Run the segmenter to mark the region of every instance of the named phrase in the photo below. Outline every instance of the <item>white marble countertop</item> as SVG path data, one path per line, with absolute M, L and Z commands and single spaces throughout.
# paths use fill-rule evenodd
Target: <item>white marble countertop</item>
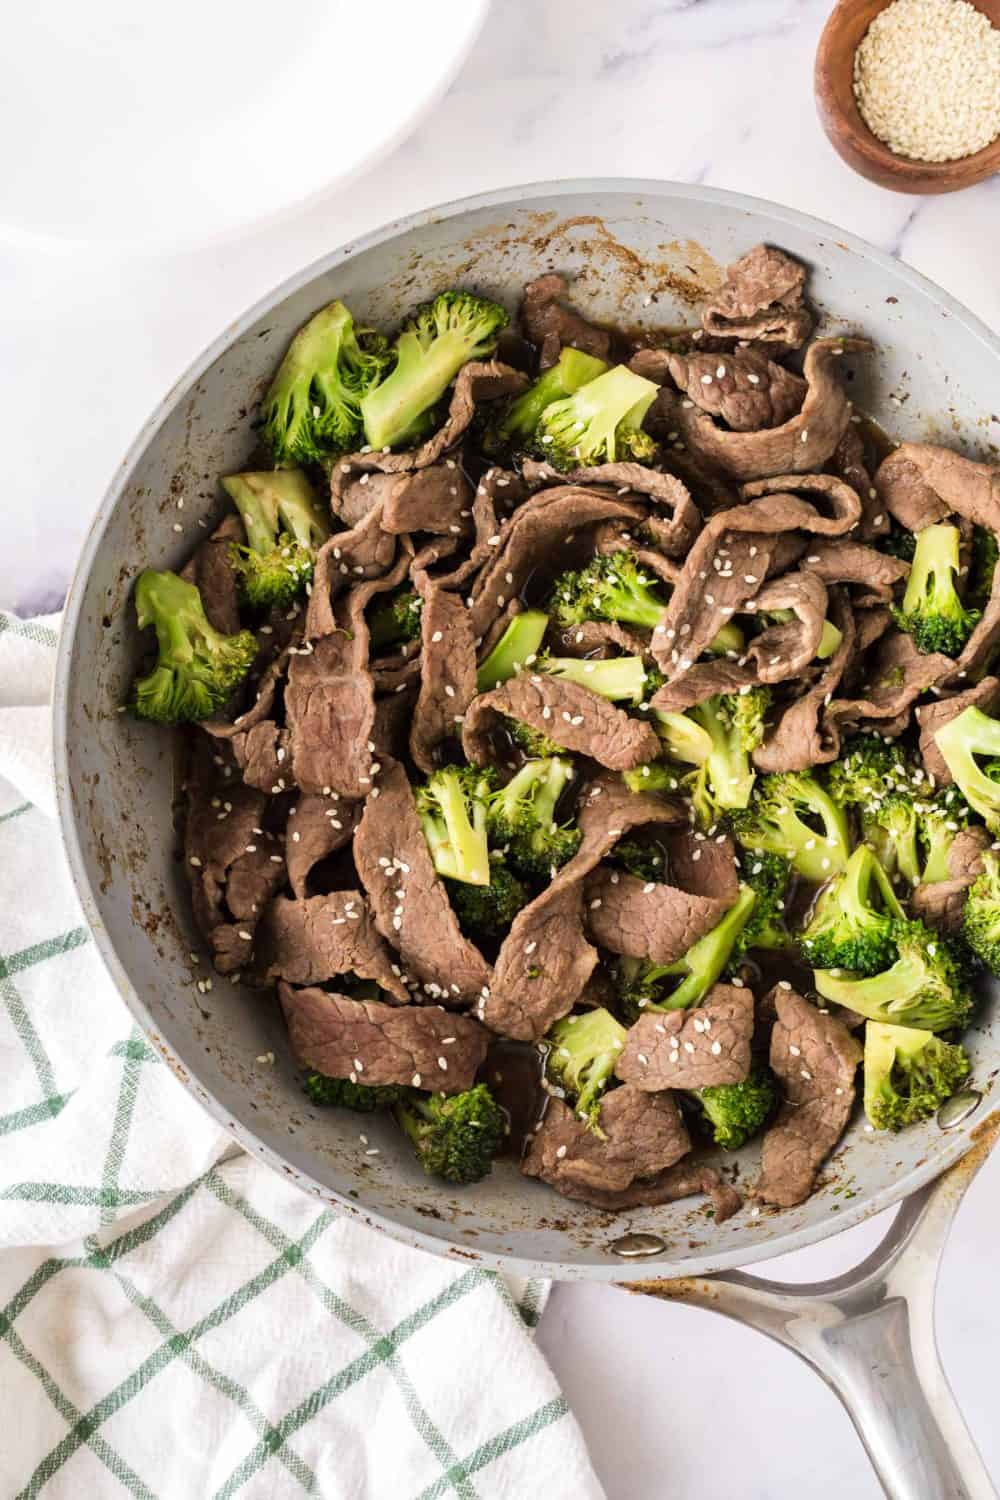
M 222 247 L 166 259 L 0 249 L 0 408 L 4 433 L 5 541 L 0 553 L 0 606 L 31 614 L 59 606 L 87 524 L 121 455 L 147 414 L 186 365 L 223 326 L 277 281 L 335 245 L 390 218 L 464 194 L 541 178 L 621 174 L 711 184 L 777 200 L 834 222 L 888 248 L 953 292 L 995 327 L 1000 325 L 1000 282 L 995 275 L 1000 183 L 937 200 L 887 194 L 849 173 L 826 143 L 813 113 L 812 56 L 829 0 L 495 0 L 492 16 L 457 83 L 412 138 L 360 181 L 281 224 Z M 779 1500 L 808 1491 L 814 1500 L 873 1500 L 880 1492 L 847 1419 L 825 1387 L 792 1357 L 755 1334 L 700 1312 L 577 1283 L 556 1288 L 540 1336 L 583 1426 L 610 1500 Z M 993 1472 L 1000 1476 L 1000 1437 L 989 1365 L 1000 1336 L 1000 1310 L 994 1292 L 1000 1160 L 993 1160 L 970 1191 L 946 1258 L 939 1298 L 939 1328 L 948 1371 Z M 813 1279 L 850 1264 L 874 1242 L 878 1229 L 871 1224 L 772 1267 L 787 1280 Z

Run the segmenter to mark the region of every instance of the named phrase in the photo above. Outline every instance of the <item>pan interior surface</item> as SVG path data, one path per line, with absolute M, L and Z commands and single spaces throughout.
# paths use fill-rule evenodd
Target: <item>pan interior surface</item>
M 359 320 L 390 328 L 414 303 L 450 285 L 465 285 L 514 307 L 523 282 L 554 268 L 572 278 L 572 299 L 587 316 L 633 329 L 658 330 L 696 322 L 698 302 L 719 284 L 725 264 L 762 240 L 780 246 L 810 266 L 809 292 L 823 333 L 863 332 L 878 352 L 852 361 L 847 373 L 854 402 L 899 438 L 943 442 L 979 458 L 988 453 L 991 394 L 1000 372 L 1000 346 L 983 326 L 931 284 L 855 238 L 785 209 L 721 192 L 651 182 L 538 184 L 466 201 L 390 227 L 331 255 L 274 293 L 225 334 L 163 403 L 123 463 L 86 544 L 68 608 L 57 673 L 55 739 L 62 826 L 86 916 L 124 998 L 182 1081 L 242 1143 L 307 1190 L 348 1207 L 407 1241 L 451 1255 L 550 1275 L 632 1279 L 731 1267 L 794 1249 L 887 1207 L 960 1156 L 988 1113 L 989 1102 L 947 1134 L 932 1121 L 895 1137 L 867 1134 L 857 1119 L 808 1202 L 790 1211 L 743 1212 L 719 1226 L 702 1198 L 614 1217 L 564 1199 L 502 1161 L 484 1183 L 458 1190 L 424 1177 L 392 1123 L 366 1117 L 363 1128 L 379 1155 L 365 1155 L 356 1115 L 313 1109 L 301 1093 L 276 1001 L 214 977 L 211 993 L 198 994 L 192 953 L 202 948 L 191 919 L 174 824 L 175 747 L 169 736 L 118 713 L 141 650 L 128 595 L 142 567 L 177 568 L 224 510 L 217 477 L 245 466 L 254 445 L 248 417 L 294 331 L 323 304 L 340 296 Z M 997 1019 L 989 1003 L 968 1038 L 976 1086 L 986 1088 L 998 1060 Z M 625 1233 L 657 1235 L 664 1249 L 641 1260 L 621 1261 L 609 1247 Z M 758 1147 L 726 1158 L 725 1170 L 746 1190 L 756 1176 Z

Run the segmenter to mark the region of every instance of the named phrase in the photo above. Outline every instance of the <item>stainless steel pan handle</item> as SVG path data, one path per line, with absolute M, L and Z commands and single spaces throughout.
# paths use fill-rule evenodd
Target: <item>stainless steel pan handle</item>
M 847 1410 L 890 1500 L 998 1500 L 996 1491 L 953 1396 L 938 1355 L 934 1319 L 936 1281 L 946 1239 L 963 1194 L 1000 1134 L 1000 1111 L 979 1126 L 971 1151 L 937 1180 L 905 1201 L 881 1244 L 861 1264 L 841 1277 L 818 1284 L 784 1284 L 736 1272 L 713 1276 L 627 1284 L 628 1290 L 698 1305 L 758 1329 L 799 1355 L 829 1384 Z

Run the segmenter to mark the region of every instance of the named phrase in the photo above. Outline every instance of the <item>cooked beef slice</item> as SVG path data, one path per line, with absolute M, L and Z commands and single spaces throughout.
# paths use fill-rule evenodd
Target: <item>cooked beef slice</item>
M 942 520 L 953 513 L 995 532 L 1000 530 L 1000 465 L 976 462 L 950 449 L 936 445 L 905 442 L 882 462 L 875 476 L 875 484 L 888 510 L 907 529 L 916 531 Z
M 245 544 L 246 536 L 242 521 L 238 515 L 228 514 L 205 541 L 200 544 L 180 572 L 180 577 L 198 587 L 207 617 L 214 628 L 226 634 L 235 634 L 240 628 L 236 576 L 231 563 L 230 550 L 233 543 Z
M 658 757 L 661 743 L 651 725 L 630 716 L 603 697 L 576 683 L 547 674 L 535 673 L 515 677 L 493 691 L 474 698 L 466 713 L 462 730 L 463 746 L 467 759 L 479 765 L 492 761 L 491 734 L 505 715 L 531 725 L 569 751 L 587 755 L 611 770 L 627 770 Z
M 201 727 L 213 738 L 228 745 L 247 785 L 271 795 L 284 789 L 278 784 L 282 777 L 282 765 L 287 759 L 288 736 L 275 719 L 278 691 L 286 675 L 293 645 L 289 644 L 268 666 L 260 680 L 254 703 L 231 722 L 221 719 L 205 720 Z M 299 641 L 297 633 L 292 641 Z
M 855 591 L 853 597 L 855 604 L 862 607 L 891 603 L 896 585 L 908 578 L 910 564 L 849 539 L 842 537 L 813 543 L 802 563 L 803 570 L 815 575 L 827 584 L 839 583 L 851 585 Z
M 848 426 L 830 461 L 830 469 L 855 489 L 861 499 L 862 515 L 857 531 L 858 540 L 866 542 L 887 534 L 890 527 L 889 514 L 874 484 L 868 469 L 864 442 L 853 420 Z
M 372 757 L 368 749 L 374 721 L 374 687 L 370 674 L 359 660 L 361 644 L 367 657 L 367 644 L 338 631 L 308 644 L 292 657 L 285 694 L 285 706 L 294 779 L 302 791 L 317 794 L 330 787 L 346 799 L 362 799 L 370 789 Z
M 462 934 L 442 881 L 438 878 L 417 815 L 413 794 L 401 765 L 386 763 L 379 777 L 379 797 L 369 796 L 354 840 L 354 860 L 373 912 L 377 928 L 388 943 L 400 953 L 403 970 L 431 996 L 458 1007 L 479 1002 L 491 984 L 491 969 L 477 949 Z
M 799 696 L 779 709 L 768 730 L 764 741 L 753 753 L 754 767 L 765 772 L 789 772 L 828 763 L 840 754 L 840 732 L 836 721 L 827 722 L 825 710 L 857 650 L 855 616 L 842 590 L 835 586 L 830 589 L 829 617 L 842 634 L 841 644 L 811 682 L 805 676 Z
M 655 533 L 656 546 L 668 557 L 683 557 L 700 529 L 702 522 L 700 513 L 683 481 L 676 476 L 634 462 L 619 462 L 581 468 L 564 475 L 547 463 L 525 460 L 522 467 L 523 476 L 532 488 L 554 485 L 606 486 L 604 493 L 632 499 L 639 497 L 649 500 L 655 508 L 642 524 Z
M 993 717 L 1000 711 L 1000 679 L 989 675 L 974 686 L 954 695 L 917 708 L 916 717 L 919 727 L 919 746 L 924 765 L 939 786 L 951 785 L 953 777 L 935 741 L 935 734 L 968 707 L 975 707 Z
M 739 1193 L 712 1168 L 700 1160 L 689 1158 L 648 1179 L 638 1179 L 627 1188 L 619 1191 L 608 1191 L 595 1188 L 564 1186 L 559 1189 L 563 1195 L 586 1203 L 596 1209 L 615 1214 L 643 1207 L 655 1207 L 699 1194 L 706 1194 L 711 1200 L 714 1223 L 721 1223 L 740 1210 L 743 1201 Z
M 641 1090 L 694 1089 L 741 1082 L 749 1076 L 754 1025 L 754 997 L 748 988 L 719 983 L 709 993 L 701 1005 L 691 1009 L 646 1013 L 630 1029 L 615 1070 L 617 1077 Z
M 461 738 L 463 717 L 476 692 L 476 649 L 469 611 L 460 596 L 444 590 L 424 573 L 414 574 L 414 583 L 424 601 L 421 629 L 420 688 L 410 730 L 410 751 L 415 764 L 426 773 L 432 773 L 437 763 L 435 752 L 445 740 Z
M 560 351 L 565 346 L 571 346 L 595 357 L 608 360 L 611 347 L 611 337 L 609 332 L 590 323 L 572 308 L 562 304 L 569 290 L 565 278 L 553 271 L 530 282 L 525 286 L 519 312 L 520 325 L 528 339 L 538 347 L 540 368 L 544 370 L 557 362 Z
M 398 1006 L 368 1001 L 363 1002 L 316 988 L 295 989 L 283 981 L 278 988 L 293 1053 L 299 1065 L 335 1078 L 350 1078 L 357 1083 L 412 1086 L 446 1094 L 460 1093 L 471 1087 L 486 1055 L 489 1035 L 477 1022 L 433 1006 Z
M 654 796 L 630 793 L 618 779 L 602 776 L 593 781 L 582 795 L 579 816 L 582 839 L 577 854 L 560 869 L 546 889 L 518 913 L 501 948 L 489 992 L 477 1005 L 477 1014 L 494 1032 L 520 1040 L 538 1040 L 555 1020 L 568 1013 L 584 990 L 597 961 L 597 951 L 588 941 L 584 932 L 582 882 L 630 829 L 648 824 L 670 827 L 687 820 L 682 807 Z
M 820 339 L 810 345 L 805 357 L 804 372 L 808 388 L 799 411 L 779 426 L 746 433 L 719 428 L 711 417 L 693 404 L 678 403 L 677 424 L 687 446 L 727 474 L 742 479 L 793 473 L 803 474 L 820 467 L 831 457 L 850 421 L 851 405 L 837 375 L 837 359 L 846 352 L 866 352 L 872 348 L 868 341 L 857 339 Z
M 586 621 L 565 630 L 550 626 L 550 630 L 557 646 L 557 655 L 581 658 L 602 659 L 619 654 L 644 656 L 648 654 L 648 642 L 640 631 L 634 631 L 613 621 Z
M 303 901 L 310 895 L 309 878 L 313 868 L 329 855 L 351 843 L 360 815 L 361 803 L 345 801 L 333 796 L 301 794 L 291 810 L 285 833 L 285 857 L 289 882 L 296 897 Z
M 672 885 L 645 881 L 602 865 L 589 876 L 584 887 L 585 922 L 589 936 L 598 945 L 618 954 L 669 964 L 682 956 L 699 939 L 718 924 L 731 902 L 710 897 L 692 895 Z
M 961 931 L 965 902 L 969 887 L 982 871 L 982 854 L 990 847 L 991 836 L 983 827 L 975 826 L 960 831 L 955 837 L 947 858 L 950 878 L 944 881 L 917 885 L 912 892 L 908 903 L 914 917 L 947 936 L 957 936 Z
M 748 432 L 782 425 L 801 407 L 807 382 L 761 354 L 747 349 L 724 354 L 701 353 L 668 355 L 669 374 L 679 390 L 701 410 L 720 419 L 733 431 Z
M 554 573 L 560 571 L 559 554 L 567 542 L 584 528 L 614 517 L 636 522 L 643 519 L 647 507 L 595 490 L 573 485 L 542 490 L 527 501 L 486 541 L 494 559 L 484 566 L 472 589 L 471 623 L 476 636 L 483 637 L 511 599 L 520 596 L 532 575 L 539 571 L 540 561 Z
M 968 679 L 976 679 L 994 663 L 1000 643 L 1000 566 L 994 572 L 991 593 L 980 619 L 955 662 L 952 672 L 942 686 L 951 689 L 959 687 Z
M 274 898 L 264 914 L 255 939 L 255 964 L 264 979 L 282 979 L 296 985 L 315 985 L 349 973 L 375 982 L 402 1004 L 409 1000 L 409 992 L 393 969 L 393 959 L 375 927 L 365 898 L 360 892 L 347 890 L 307 899 Z
M 811 1005 L 793 990 L 779 985 L 768 997 L 778 1013 L 770 1042 L 770 1063 L 783 1088 L 784 1101 L 776 1121 L 764 1134 L 762 1149 L 762 1172 L 754 1194 L 763 1201 L 782 1207 L 794 1206 L 810 1196 L 818 1169 L 839 1140 L 849 1120 L 855 1096 L 855 1076 L 863 1048 L 841 1021 Z
M 275 891 L 284 886 L 287 877 L 284 859 L 280 852 L 281 846 L 274 834 L 258 834 L 253 835 L 253 847 L 249 847 L 234 862 L 230 869 L 226 887 L 226 902 L 234 918 L 240 923 L 253 925 L 259 920 Z
M 697 662 L 681 676 L 657 690 L 650 701 L 655 708 L 663 712 L 681 712 L 711 696 L 723 693 L 738 693 L 743 687 L 759 682 L 756 662 L 745 660 L 742 665 L 737 661 L 719 658 L 711 661 Z
M 828 726 L 836 725 L 839 731 L 846 733 L 862 728 L 870 728 L 882 733 L 889 733 L 889 726 L 907 722 L 910 711 L 918 698 L 951 670 L 953 663 L 944 654 L 919 654 L 909 634 L 893 630 L 886 633 L 877 643 L 865 667 L 863 684 L 854 698 L 835 698 L 826 710 L 825 721 Z
M 734 844 L 728 835 L 717 833 L 710 836 L 688 828 L 669 830 L 665 837 L 669 873 L 674 884 L 693 895 L 721 900 L 729 907 L 736 901 L 739 886 Z
M 607 1093 L 602 1104 L 600 1123 L 605 1139 L 586 1127 L 563 1101 L 552 1097 L 521 1162 L 521 1171 L 572 1195 L 574 1187 L 619 1193 L 637 1180 L 651 1177 L 673 1165 L 690 1150 L 690 1138 L 671 1094 L 652 1096 L 626 1084 Z
M 702 326 L 708 335 L 727 336 L 796 348 L 804 342 L 812 326 L 812 318 L 804 303 L 805 267 L 780 250 L 761 244 L 752 249 L 727 268 L 726 279 L 702 312 Z
M 795 617 L 786 623 L 770 625 L 748 646 L 746 654 L 757 666 L 759 682 L 770 684 L 801 676 L 814 660 L 821 641 L 828 605 L 827 589 L 821 579 L 810 572 L 788 573 L 766 584 L 755 597 L 755 609 L 762 613 L 789 609 Z

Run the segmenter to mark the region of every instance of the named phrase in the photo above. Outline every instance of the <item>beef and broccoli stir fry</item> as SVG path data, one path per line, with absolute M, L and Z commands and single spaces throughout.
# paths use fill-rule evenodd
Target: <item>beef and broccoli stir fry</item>
M 707 1192 L 720 1219 L 741 1206 L 727 1154 L 759 1136 L 762 1163 L 748 1189 L 762 1203 L 787 1207 L 805 1200 L 861 1097 L 870 1128 L 896 1131 L 931 1115 L 970 1073 L 961 1035 L 975 1013 L 978 974 L 1000 971 L 1000 681 L 990 673 L 1000 650 L 1000 469 L 929 444 L 882 445 L 848 400 L 844 363 L 871 353 L 863 338 L 814 337 L 802 265 L 761 245 L 733 265 L 694 329 L 637 342 L 582 318 L 555 273 L 526 287 L 515 325 L 494 301 L 457 289 L 420 306 L 393 337 L 359 325 L 339 301 L 319 311 L 294 338 L 259 409 L 255 467 L 221 480 L 232 508 L 179 574 L 145 571 L 134 593 L 139 625 L 156 631 L 156 652 L 135 680 L 130 705 L 140 719 L 186 727 L 185 860 L 195 918 L 219 972 L 277 996 L 307 1097 L 317 1106 L 392 1113 L 427 1172 L 457 1184 L 479 1180 L 502 1152 L 565 1195 L 612 1211 Z

